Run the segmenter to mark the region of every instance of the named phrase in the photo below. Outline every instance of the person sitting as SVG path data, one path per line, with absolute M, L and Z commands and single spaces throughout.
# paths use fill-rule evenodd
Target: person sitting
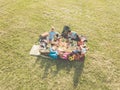
M 49 56 L 54 59 L 57 59 L 58 58 L 58 54 L 57 47 L 53 44 L 51 44 Z
M 78 41 L 79 39 L 79 37 L 77 33 L 73 31 L 69 31 L 68 34 L 68 40 L 70 38 L 72 40 Z
M 49 43 L 51 43 L 53 41 L 56 34 L 55 30 L 54 32 L 55 28 L 53 27 L 52 27 L 50 32 L 49 33 Z
M 86 52 L 89 50 L 86 45 L 85 43 L 84 45 L 80 46 L 81 52 L 81 57 L 85 56 Z
M 85 45 L 84 44 L 84 40 L 83 42 L 80 38 L 78 42 L 77 40 L 77 46 Z

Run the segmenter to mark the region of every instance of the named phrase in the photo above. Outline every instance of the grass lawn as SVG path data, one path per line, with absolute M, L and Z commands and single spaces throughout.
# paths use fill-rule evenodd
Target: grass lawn
M 0 90 L 120 90 L 120 0 L 0 0 Z M 40 34 L 50 30 L 51 26 L 55 27 L 57 31 L 61 32 L 64 25 L 69 25 L 73 31 L 77 32 L 88 37 L 88 44 L 87 44 L 90 49 L 87 54 L 84 62 L 72 62 L 59 60 L 57 61 L 53 60 L 49 60 L 41 57 L 34 57 L 29 55 L 29 52 L 32 46 L 32 45 L 36 43 Z

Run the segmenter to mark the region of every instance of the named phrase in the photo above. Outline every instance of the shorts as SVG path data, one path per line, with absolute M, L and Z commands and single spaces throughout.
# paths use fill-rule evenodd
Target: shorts
M 50 38 L 49 37 L 49 41 L 52 41 L 54 39 Z

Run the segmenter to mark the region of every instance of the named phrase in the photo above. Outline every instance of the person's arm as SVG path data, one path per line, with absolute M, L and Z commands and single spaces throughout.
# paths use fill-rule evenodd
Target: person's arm
M 43 37 L 47 37 L 49 34 L 49 32 L 46 32 L 40 35 Z
M 48 42 L 50 38 L 50 33 L 49 31 L 48 38 Z

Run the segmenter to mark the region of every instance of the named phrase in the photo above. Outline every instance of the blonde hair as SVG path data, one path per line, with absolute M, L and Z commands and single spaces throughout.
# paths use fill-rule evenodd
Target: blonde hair
M 55 30 L 56 29 L 52 26 L 51 30 Z

